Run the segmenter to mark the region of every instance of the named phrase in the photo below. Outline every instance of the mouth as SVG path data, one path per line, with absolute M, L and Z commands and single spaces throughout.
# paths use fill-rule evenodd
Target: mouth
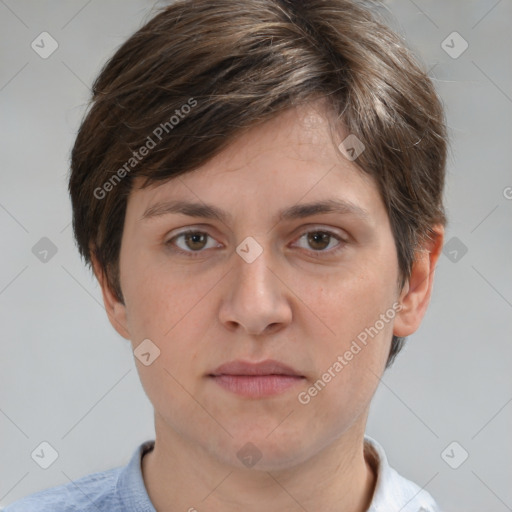
M 211 379 L 218 385 L 224 389 L 232 393 L 250 398 L 261 398 L 286 392 L 304 380 L 305 376 L 289 366 L 274 360 L 267 360 L 258 363 L 254 363 L 242 361 L 233 361 L 222 365 L 207 376 Z

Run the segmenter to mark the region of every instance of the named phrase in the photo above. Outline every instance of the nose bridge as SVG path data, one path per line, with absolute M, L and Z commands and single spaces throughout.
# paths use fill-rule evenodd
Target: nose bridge
M 274 279 L 268 267 L 272 268 L 274 257 L 268 241 L 269 237 L 265 237 L 262 235 L 258 237 L 259 241 L 253 236 L 246 237 L 237 247 L 235 260 L 236 276 L 235 290 L 238 300 L 246 300 L 251 301 L 255 299 L 259 299 L 258 303 L 262 306 L 266 305 L 260 301 L 274 301 L 273 297 L 275 286 Z
M 274 274 L 277 260 L 269 245 L 260 236 L 258 241 L 253 237 L 247 237 L 237 246 L 234 261 L 234 271 L 231 276 L 230 288 L 231 292 L 226 295 L 221 312 L 221 320 L 225 322 L 239 324 L 249 332 L 256 334 L 263 332 L 270 325 L 288 322 L 291 314 L 283 290 L 283 285 Z

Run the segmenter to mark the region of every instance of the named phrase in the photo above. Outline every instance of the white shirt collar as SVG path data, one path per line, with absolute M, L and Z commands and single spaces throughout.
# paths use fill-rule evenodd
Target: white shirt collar
M 385 453 L 381 445 L 369 436 L 365 436 L 365 440 L 364 451 L 366 460 L 370 463 L 376 472 L 377 476 L 376 484 L 371 504 L 367 512 L 441 512 L 439 507 L 429 493 L 413 482 L 401 476 L 397 471 L 390 467 Z

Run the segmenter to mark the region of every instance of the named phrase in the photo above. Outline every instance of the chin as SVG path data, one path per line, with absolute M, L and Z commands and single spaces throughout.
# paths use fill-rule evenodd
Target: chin
M 230 460 L 225 462 L 236 467 L 262 471 L 272 471 L 285 470 L 293 467 L 309 458 L 308 453 L 312 449 L 304 445 L 304 441 L 309 436 L 300 434 L 295 430 L 294 434 L 284 429 L 278 434 L 267 427 L 265 428 L 250 428 L 239 431 L 230 442 L 231 446 L 228 452 L 234 453 L 234 457 L 229 457 Z

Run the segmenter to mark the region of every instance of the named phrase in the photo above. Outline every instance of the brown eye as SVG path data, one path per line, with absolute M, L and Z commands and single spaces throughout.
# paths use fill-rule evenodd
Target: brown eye
M 214 239 L 207 233 L 199 231 L 194 231 L 190 230 L 190 231 L 183 232 L 173 237 L 164 244 L 171 247 L 175 251 L 179 253 L 184 253 L 188 255 L 196 255 L 193 253 L 202 253 L 205 249 L 219 246 L 214 243 Z
M 314 253 L 320 253 L 333 254 L 344 248 L 346 241 L 333 232 L 321 230 L 315 230 L 304 233 L 298 240 L 306 240 L 307 247 L 302 247 Z
M 312 232 L 307 234 L 308 236 L 308 244 L 316 250 L 323 250 L 327 247 L 332 236 L 328 233 L 322 232 Z
M 199 233 L 188 233 L 184 234 L 184 239 L 186 246 L 192 250 L 198 250 L 203 249 L 206 243 L 207 235 L 197 232 Z

